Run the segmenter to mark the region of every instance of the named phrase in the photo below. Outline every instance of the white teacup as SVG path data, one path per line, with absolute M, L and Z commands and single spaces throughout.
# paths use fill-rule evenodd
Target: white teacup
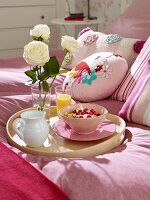
M 44 143 L 48 136 L 49 130 L 49 126 L 45 119 L 45 112 L 43 111 L 34 110 L 30 110 L 21 113 L 21 118 L 18 118 L 13 121 L 13 128 L 14 130 L 17 134 L 28 146 L 33 147 L 38 147 L 42 145 Z

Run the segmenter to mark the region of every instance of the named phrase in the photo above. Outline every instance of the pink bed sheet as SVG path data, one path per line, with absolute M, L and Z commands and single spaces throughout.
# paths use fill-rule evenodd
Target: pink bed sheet
M 65 192 L 71 200 L 84 200 L 82 199 L 91 200 L 91 199 L 98 200 L 106 200 L 110 199 L 121 200 L 149 200 L 150 196 L 150 183 L 149 179 L 150 175 L 150 128 L 135 124 L 127 123 L 126 132 L 126 137 L 122 145 L 107 153 L 106 154 L 93 157 L 71 159 L 63 158 L 52 158 L 44 156 L 39 156 L 27 154 L 9 145 L 6 138 L 6 123 L 10 116 L 16 112 L 24 108 L 31 107 L 31 96 L 28 89 L 27 91 L 24 84 L 24 79 L 20 73 L 24 68 L 24 66 L 9 69 L 9 67 L 6 68 L 6 71 L 13 74 L 10 81 L 10 76 L 5 75 L 5 76 L 0 84 L 0 141 L 36 168 Z M 110 113 L 117 114 L 124 103 L 108 99 L 95 102 L 106 107 Z M 56 84 L 62 84 L 63 76 L 59 76 L 56 81 Z M 0 68 L 0 76 L 5 72 L 5 68 Z

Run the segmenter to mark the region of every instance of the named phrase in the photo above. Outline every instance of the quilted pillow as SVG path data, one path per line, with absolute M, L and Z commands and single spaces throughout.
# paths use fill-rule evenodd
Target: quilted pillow
M 137 83 L 127 100 L 119 113 L 119 116 L 131 122 L 133 122 L 145 125 L 150 126 L 150 59 L 147 63 L 146 69 L 145 69 Z
M 131 66 L 135 60 L 143 45 L 144 41 L 139 41 L 138 39 L 124 38 L 117 34 L 111 34 L 107 35 L 103 33 L 99 32 L 95 32 L 90 29 L 91 30 L 85 31 L 87 32 L 82 31 L 78 39 L 77 40 L 82 46 L 77 52 L 72 55 L 68 53 L 65 59 L 67 63 L 64 63 L 66 69 L 71 69 L 82 60 L 87 57 L 93 54 L 93 53 L 102 52 L 112 52 L 120 55 L 127 60 L 129 68 Z
M 143 47 L 140 53 L 132 66 L 129 70 L 125 77 L 118 88 L 117 89 L 112 96 L 112 99 L 116 100 L 123 101 L 125 102 L 128 98 L 136 84 L 138 80 L 145 68 L 150 57 L 150 37 L 149 37 Z
M 84 59 L 78 64 L 70 71 L 68 73 L 64 81 L 63 85 L 66 86 L 71 86 L 72 90 L 72 98 L 76 100 L 78 100 L 82 102 L 87 102 L 99 100 L 108 97 L 113 93 L 120 83 L 124 77 L 128 69 L 127 61 L 120 56 L 109 52 L 104 52 L 102 53 L 96 53 Z

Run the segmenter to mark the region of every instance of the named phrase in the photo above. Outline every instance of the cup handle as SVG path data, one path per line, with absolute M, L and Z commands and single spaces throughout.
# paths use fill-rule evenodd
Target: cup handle
M 12 126 L 14 130 L 21 139 L 24 140 L 24 138 L 23 134 L 19 129 L 19 127 L 24 127 L 25 125 L 25 120 L 21 118 L 18 118 L 14 120 Z M 18 128 L 18 124 L 20 123 L 20 125 Z

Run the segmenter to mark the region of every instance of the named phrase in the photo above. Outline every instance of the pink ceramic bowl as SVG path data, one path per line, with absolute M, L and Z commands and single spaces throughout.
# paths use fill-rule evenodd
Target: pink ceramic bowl
M 78 133 L 81 134 L 88 134 L 96 130 L 97 127 L 102 124 L 106 117 L 108 112 L 107 109 L 99 105 L 90 103 L 77 103 L 79 104 L 69 105 L 71 106 L 66 106 L 60 109 L 59 114 L 60 118 L 62 118 L 65 122 L 66 123 L 74 130 Z M 101 113 L 100 114 L 99 116 L 95 116 L 92 118 L 77 118 L 65 116 L 67 115 L 65 114 L 71 112 L 76 109 L 77 108 L 83 108 L 94 109 L 97 113 Z

